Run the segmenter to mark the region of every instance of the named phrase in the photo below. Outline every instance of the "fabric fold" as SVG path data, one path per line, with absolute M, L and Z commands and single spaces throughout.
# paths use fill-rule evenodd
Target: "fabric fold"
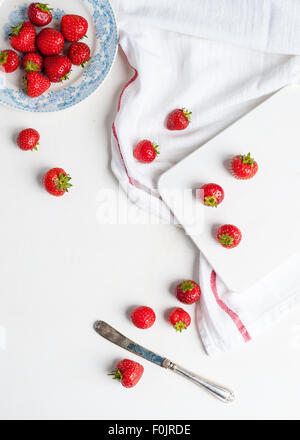
M 261 103 L 271 95 L 286 85 L 299 82 L 300 78 L 300 25 L 300 3 L 292 0 L 281 1 L 273 0 L 154 0 L 150 3 L 144 0 L 113 0 L 120 32 L 120 44 L 132 69 L 132 78 L 122 92 L 112 133 L 112 170 L 132 202 L 167 221 L 172 217 L 157 190 L 157 181 L 163 173 Z M 200 256 L 199 280 L 203 294 L 197 312 L 197 323 L 206 351 L 210 355 L 229 350 L 248 342 L 279 319 L 300 301 L 300 276 L 299 271 L 300 255 L 297 255 L 281 268 L 248 291 L 235 294 L 227 289 L 204 258 Z M 183 132 L 169 132 L 165 126 L 166 117 L 171 110 L 186 107 L 194 113 L 190 128 Z M 160 157 L 152 163 L 146 165 L 134 160 L 133 149 L 138 141 L 146 138 L 156 142 L 160 145 Z

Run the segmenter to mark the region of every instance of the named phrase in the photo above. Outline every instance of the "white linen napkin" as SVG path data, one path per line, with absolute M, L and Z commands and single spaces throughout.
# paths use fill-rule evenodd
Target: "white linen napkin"
M 150 210 L 161 217 L 169 219 L 171 214 L 157 192 L 157 181 L 161 174 L 259 104 L 271 94 L 288 84 L 298 82 L 300 78 L 300 3 L 294 0 L 186 0 L 111 0 L 116 12 L 120 33 L 120 44 L 133 70 L 132 80 L 125 86 L 121 96 L 112 134 L 112 170 L 132 201 L 142 208 Z M 252 339 L 300 302 L 300 254 L 291 259 L 288 263 L 246 292 L 236 294 L 228 291 L 201 254 L 199 280 L 203 295 L 199 304 L 197 322 L 204 345 L 209 355 L 228 350 Z M 186 106 L 193 113 L 192 123 L 187 131 L 180 132 L 168 132 L 164 123 L 169 111 Z M 146 165 L 136 161 L 133 156 L 133 149 L 137 142 L 145 137 L 159 143 L 161 154 L 158 160 Z

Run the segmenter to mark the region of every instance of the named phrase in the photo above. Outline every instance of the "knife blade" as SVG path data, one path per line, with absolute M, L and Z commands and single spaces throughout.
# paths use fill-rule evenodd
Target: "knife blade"
M 211 381 L 193 373 L 181 367 L 167 359 L 149 350 L 134 342 L 103 321 L 97 321 L 94 325 L 94 329 L 98 334 L 107 340 L 134 354 L 143 358 L 159 366 L 172 371 L 188 379 L 204 389 L 212 395 L 225 403 L 233 402 L 235 398 L 234 393 L 228 388 Z

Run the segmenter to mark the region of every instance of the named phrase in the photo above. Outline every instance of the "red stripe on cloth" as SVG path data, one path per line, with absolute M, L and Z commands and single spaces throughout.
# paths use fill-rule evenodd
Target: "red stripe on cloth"
M 112 128 L 113 134 L 117 143 L 120 156 L 126 173 L 128 178 L 131 185 L 134 185 L 134 182 L 129 175 L 127 167 L 122 153 L 120 144 L 115 125 L 115 121 L 112 126 Z M 134 71 L 134 75 L 133 76 L 129 81 L 123 88 L 120 95 L 118 105 L 117 112 L 119 112 L 120 111 L 123 95 L 127 88 L 137 79 L 138 75 L 138 71 L 132 66 L 130 64 L 126 55 L 125 54 L 127 62 Z
M 122 162 L 130 184 L 133 185 L 133 182 L 129 175 L 125 162 L 121 149 L 118 137 L 115 126 L 115 123 L 113 123 L 112 128 L 113 134 L 117 143 L 118 147 L 119 153 L 121 157 Z
M 121 93 L 119 98 L 118 109 L 117 111 L 119 112 L 121 107 L 121 103 L 123 95 L 126 90 L 138 77 L 138 71 L 132 66 L 130 64 L 127 58 L 127 61 L 130 66 L 134 71 L 135 72 L 133 76 L 130 80 L 124 87 Z
M 211 277 L 211 288 L 217 303 L 221 309 L 227 313 L 233 321 L 243 338 L 244 338 L 245 342 L 249 342 L 251 339 L 251 337 L 246 328 L 237 314 L 230 309 L 220 298 L 218 294 L 216 283 L 216 272 L 212 270 Z

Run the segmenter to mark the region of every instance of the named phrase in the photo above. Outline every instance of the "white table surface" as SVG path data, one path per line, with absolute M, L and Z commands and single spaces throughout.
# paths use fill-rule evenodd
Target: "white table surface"
M 176 280 L 195 277 L 196 271 L 196 249 L 182 231 L 171 225 L 107 225 L 100 222 L 102 191 L 110 191 L 112 199 L 118 195 L 118 185 L 110 171 L 110 128 L 116 108 L 116 100 L 123 84 L 129 76 L 123 57 L 119 55 L 108 80 L 91 98 L 75 107 L 56 114 L 27 114 L 0 107 L 1 160 L 0 301 L 0 419 L 258 419 L 299 418 L 300 317 L 297 311 L 257 340 L 235 352 L 211 360 L 205 355 L 194 324 L 183 334 L 176 334 L 163 318 L 167 309 L 178 305 L 169 288 Z M 236 402 L 229 406 L 221 404 L 184 379 L 142 360 L 145 369 L 144 378 L 135 389 L 127 390 L 111 380 L 107 375 L 117 361 L 125 357 L 138 359 L 101 338 L 92 330 L 95 319 L 103 319 L 131 338 L 194 371 L 232 387 L 238 396 Z M 74 187 L 70 194 L 60 199 L 49 196 L 41 187 L 40 178 L 46 170 L 59 165 L 72 174 Z M 153 306 L 157 313 L 157 323 L 150 331 L 137 330 L 127 318 L 131 306 L 140 304 Z M 42 136 L 39 153 L 23 152 L 14 145 L 14 136 L 19 130 L 31 126 L 39 130 Z M 2 343 L 6 332 L 6 349 Z

